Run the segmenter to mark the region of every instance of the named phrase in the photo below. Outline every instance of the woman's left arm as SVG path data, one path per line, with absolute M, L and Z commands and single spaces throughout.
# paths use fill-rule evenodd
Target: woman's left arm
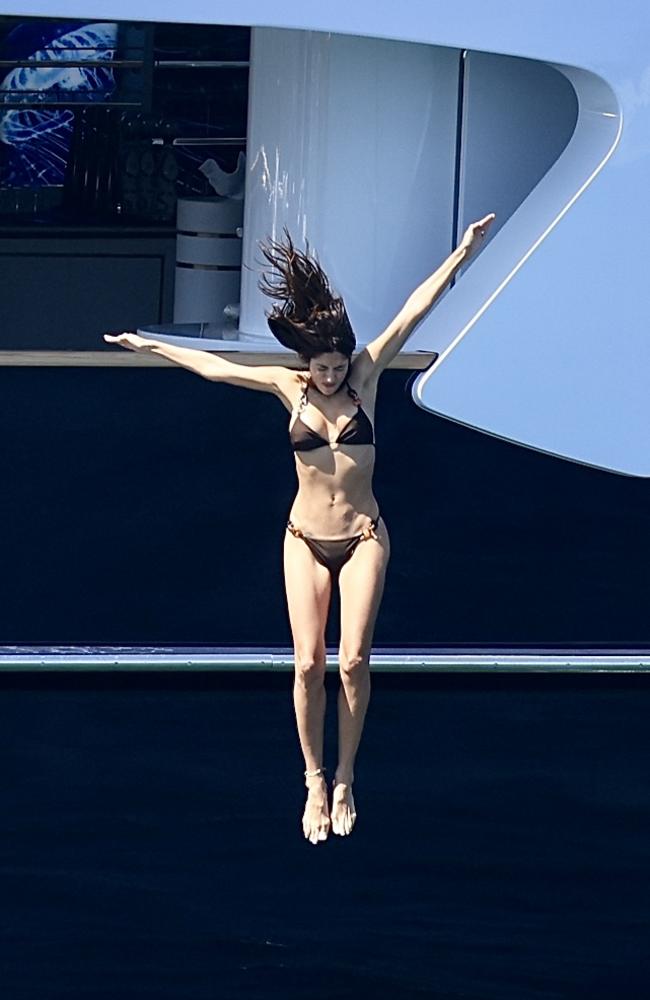
M 460 244 L 434 273 L 415 289 L 395 317 L 382 333 L 365 347 L 355 361 L 355 370 L 358 374 L 359 381 L 363 381 L 372 376 L 378 376 L 399 352 L 418 325 L 425 317 L 439 298 L 460 267 L 483 242 L 489 228 L 495 217 L 494 212 L 468 227 Z

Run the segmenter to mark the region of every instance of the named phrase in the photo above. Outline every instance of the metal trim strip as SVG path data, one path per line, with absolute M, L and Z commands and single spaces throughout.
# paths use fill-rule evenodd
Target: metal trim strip
M 291 651 L 263 650 L 232 652 L 223 649 L 210 652 L 175 652 L 169 649 L 139 651 L 128 649 L 81 650 L 72 648 L 46 649 L 22 652 L 19 647 L 0 649 L 0 671 L 46 671 L 55 668 L 73 671 L 117 671 L 144 670 L 149 672 L 166 670 L 223 671 L 263 671 L 288 672 L 293 670 L 293 655 Z M 531 672 L 554 673 L 570 672 L 591 673 L 650 672 L 650 650 L 626 652 L 588 651 L 513 651 L 496 650 L 441 652 L 434 653 L 425 650 L 406 653 L 378 652 L 371 657 L 371 668 L 375 671 L 410 672 Z M 328 652 L 328 671 L 337 671 L 336 653 Z

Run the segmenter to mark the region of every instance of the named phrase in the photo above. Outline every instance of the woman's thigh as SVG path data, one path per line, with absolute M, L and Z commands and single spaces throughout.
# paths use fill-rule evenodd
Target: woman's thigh
M 390 556 L 390 542 L 386 526 L 382 519 L 377 529 L 377 539 L 370 538 L 359 542 L 351 558 L 341 569 L 339 579 L 341 606 L 341 649 L 344 654 L 351 657 L 361 656 L 367 657 L 370 653 L 374 628 L 383 593 L 386 571 Z
M 331 595 L 331 578 L 329 570 L 317 561 L 305 542 L 295 537 L 288 530 L 285 534 L 284 551 L 284 566 L 285 584 L 290 623 L 296 654 L 298 658 L 325 658 L 325 630 Z

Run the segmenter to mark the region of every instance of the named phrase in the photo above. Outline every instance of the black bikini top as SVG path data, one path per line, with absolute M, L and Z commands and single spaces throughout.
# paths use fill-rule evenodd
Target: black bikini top
M 349 395 L 356 404 L 358 408 L 357 412 L 344 427 L 336 439 L 335 444 L 358 445 L 370 444 L 374 446 L 374 434 L 372 424 L 361 406 L 361 401 L 357 393 L 349 384 L 346 378 L 345 385 Z M 290 429 L 290 440 L 294 451 L 308 451 L 331 446 L 330 441 L 320 435 L 302 421 L 299 415 Z M 307 393 L 309 383 L 307 379 L 303 384 L 303 388 L 298 411 L 298 415 L 303 411 L 308 402 Z

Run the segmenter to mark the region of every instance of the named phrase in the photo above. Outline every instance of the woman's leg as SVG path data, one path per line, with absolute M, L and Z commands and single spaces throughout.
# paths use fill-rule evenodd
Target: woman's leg
M 314 771 L 323 766 L 323 740 L 326 697 L 324 684 L 326 660 L 325 629 L 331 594 L 331 577 L 329 571 L 317 561 L 305 542 L 287 531 L 285 535 L 284 552 L 285 583 L 291 629 L 294 643 L 295 671 L 293 697 L 299 738 L 307 771 Z M 330 825 L 326 781 L 321 775 L 304 779 L 309 791 L 303 819 L 304 836 L 313 843 L 326 839 Z
M 351 831 L 356 815 L 351 787 L 354 779 L 354 764 L 361 736 L 370 695 L 370 676 L 369 663 L 374 627 L 383 592 L 385 575 L 390 553 L 390 544 L 387 529 L 382 519 L 376 531 L 378 537 L 360 541 L 351 558 L 341 569 L 339 580 L 341 603 L 341 639 L 339 657 L 341 684 L 338 698 L 339 758 L 336 774 L 332 808 L 332 832 L 345 835 Z

